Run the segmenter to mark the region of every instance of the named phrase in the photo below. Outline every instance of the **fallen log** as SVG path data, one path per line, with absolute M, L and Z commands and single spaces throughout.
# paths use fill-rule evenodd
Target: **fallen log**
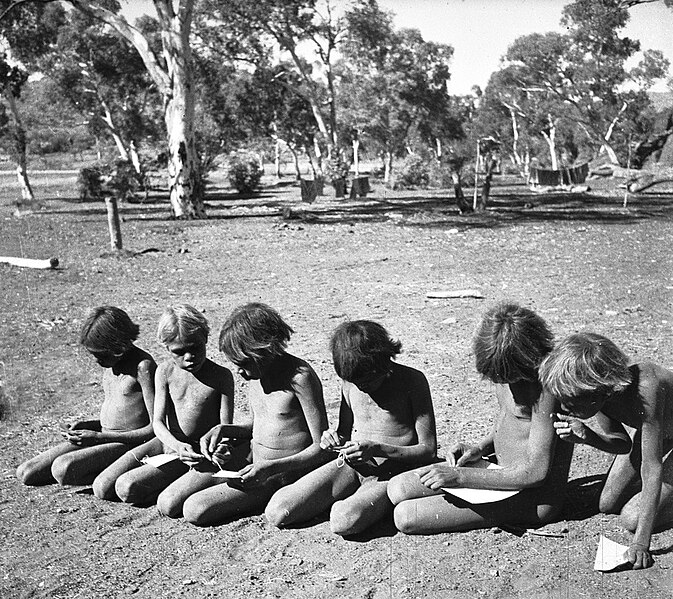
M 38 269 L 54 269 L 58 267 L 59 263 L 58 258 L 54 257 L 47 259 L 35 259 L 15 257 L 5 256 L 0 256 L 0 263 L 6 263 L 14 266 Z

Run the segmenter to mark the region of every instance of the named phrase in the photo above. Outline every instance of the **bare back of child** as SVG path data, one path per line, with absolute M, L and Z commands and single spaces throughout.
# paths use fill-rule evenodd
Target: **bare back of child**
M 83 325 L 80 342 L 105 370 L 103 377 L 104 399 L 98 419 L 81 421 L 63 427 L 61 434 L 66 441 L 21 464 L 17 470 L 17 477 L 26 485 L 48 484 L 55 481 L 63 485 L 93 484 L 93 491 L 98 498 L 115 499 L 114 488 L 116 479 L 134 465 L 130 449 L 154 436 L 151 421 L 154 398 L 154 374 L 156 365 L 152 357 L 133 343 L 138 336 L 139 329 L 123 310 L 108 305 L 94 309 Z
M 170 358 L 158 367 L 156 375 L 156 397 L 154 413 L 154 428 L 157 438 L 136 449 L 137 466 L 118 479 L 115 491 L 123 501 L 136 504 L 150 504 L 156 500 L 160 512 L 171 517 L 180 517 L 185 499 L 193 493 L 209 485 L 220 463 L 207 458 L 199 452 L 198 441 L 214 425 L 231 422 L 233 414 L 233 378 L 230 371 L 206 358 L 206 346 L 209 330 L 206 318 L 191 306 L 179 305 L 164 312 L 159 324 L 159 337 L 169 352 Z M 159 466 L 141 464 L 143 457 L 152 457 L 163 453 L 176 456 L 174 460 Z
M 335 367 L 342 380 L 342 398 L 337 430 L 328 429 L 322 434 L 321 446 L 325 452 L 333 454 L 331 461 L 277 492 L 267 506 L 266 517 L 273 524 L 280 527 L 308 521 L 330 508 L 330 527 L 338 535 L 352 535 L 361 532 L 392 511 L 392 506 L 387 497 L 387 484 L 391 476 L 434 459 L 436 452 L 435 424 L 429 387 L 426 377 L 418 370 L 393 362 L 392 358 L 399 353 L 402 344 L 391 339 L 382 325 L 369 321 L 346 322 L 335 330 L 331 344 Z
M 284 351 L 292 330 L 273 309 L 263 304 L 247 304 L 236 309 L 224 324 L 220 337 L 220 348 L 237 367 L 240 375 L 247 381 L 251 420 L 241 424 L 216 426 L 201 439 L 201 452 L 208 456 L 222 439 L 249 440 L 249 453 L 244 445 L 239 446 L 227 468 L 237 472 L 235 480 L 221 481 L 191 496 L 184 504 L 184 519 L 198 526 L 210 526 L 261 509 L 277 489 L 301 476 L 320 460 L 320 433 L 326 423 L 326 414 L 320 380 L 308 363 Z
M 653 564 L 650 547 L 652 533 L 673 526 L 673 372 L 650 362 L 630 364 L 625 354 L 608 338 L 592 333 L 579 333 L 562 340 L 541 366 L 541 378 L 549 393 L 560 399 L 561 407 L 554 424 L 558 437 L 566 442 L 586 444 L 607 452 L 617 454 L 609 470 L 599 501 L 600 512 L 619 514 L 625 528 L 635 534 L 627 552 L 634 569 L 647 568 Z
M 499 411 L 490 433 L 475 445 L 456 443 L 450 449 L 446 462 L 434 464 L 396 477 L 391 481 L 388 491 L 391 501 L 396 505 L 394 514 L 396 527 L 407 534 L 427 534 L 475 529 L 508 524 L 532 527 L 541 525 L 557 517 L 562 507 L 572 451 L 555 441 L 552 418 L 558 405 L 550 396 L 542 394 L 536 368 L 552 347 L 552 336 L 545 322 L 532 311 L 513 304 L 499 304 L 485 314 L 474 343 L 478 371 L 494 383 Z M 513 496 L 499 501 L 479 504 L 464 501 L 442 490 L 451 487 L 466 487 L 480 489 L 521 490 Z M 499 469 L 484 468 L 486 457 L 495 460 Z

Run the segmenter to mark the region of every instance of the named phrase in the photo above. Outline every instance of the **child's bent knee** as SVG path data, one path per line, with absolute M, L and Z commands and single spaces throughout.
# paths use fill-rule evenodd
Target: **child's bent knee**
M 278 528 L 281 528 L 288 525 L 290 520 L 290 512 L 283 503 L 284 502 L 270 502 L 265 509 L 264 514 L 267 521 L 272 525 Z
M 409 488 L 411 484 L 420 482 L 418 478 L 414 473 L 405 472 L 394 477 L 389 481 L 387 488 L 388 496 L 393 505 L 396 505 L 408 498 Z
M 60 456 L 53 461 L 51 468 L 51 474 L 58 484 L 63 485 L 73 484 L 71 477 L 71 461 L 68 459 L 61 459 L 67 456 Z
M 157 497 L 157 508 L 159 513 L 170 518 L 179 518 L 182 514 L 183 503 L 180 498 L 168 493 L 164 491 Z
M 342 501 L 337 501 L 333 506 L 330 515 L 330 528 L 333 533 L 343 536 L 355 534 L 362 531 L 364 527 L 361 521 L 361 512 L 353 506 L 351 506 Z
M 93 481 L 92 488 L 94 496 L 99 499 L 111 501 L 118 499 L 115 489 L 115 481 L 99 476 Z
M 619 520 L 620 524 L 628 531 L 632 533 L 636 531 L 638 523 L 638 515 L 635 511 L 624 509 L 620 515 Z
M 25 462 L 19 466 L 16 471 L 16 478 L 23 484 L 29 486 L 35 486 L 43 483 L 43 479 L 48 478 L 53 482 L 53 479 L 50 475 L 49 477 L 41 476 L 39 471 L 35 468 L 28 462 Z
M 417 530 L 416 525 L 416 510 L 410 509 L 410 502 L 402 502 L 395 506 L 393 514 L 394 524 L 399 531 L 405 534 L 415 534 Z
M 138 481 L 126 475 L 122 475 L 117 480 L 114 487 L 117 497 L 123 502 L 133 504 L 139 504 L 144 502 L 140 492 Z
M 210 526 L 212 523 L 209 514 L 209 506 L 198 498 L 189 497 L 184 503 L 182 508 L 184 520 L 195 526 L 202 527 Z

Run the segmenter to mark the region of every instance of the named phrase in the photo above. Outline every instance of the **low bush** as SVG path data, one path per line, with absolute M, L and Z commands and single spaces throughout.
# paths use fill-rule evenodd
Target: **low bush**
M 230 185 L 241 194 L 250 194 L 259 189 L 263 172 L 262 168 L 256 155 L 245 151 L 239 151 L 230 153 L 227 165 L 228 169 L 228 178 Z

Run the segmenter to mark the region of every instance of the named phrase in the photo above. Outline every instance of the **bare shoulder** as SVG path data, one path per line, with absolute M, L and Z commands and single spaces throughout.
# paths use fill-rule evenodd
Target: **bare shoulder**
M 631 366 L 631 370 L 637 378 L 638 384 L 637 392 L 644 404 L 654 404 L 666 397 L 670 397 L 673 393 L 673 372 L 663 367 L 652 362 L 646 361 Z
M 233 384 L 233 375 L 229 369 L 224 366 L 207 359 L 202 368 L 203 372 L 206 376 L 212 387 L 222 391 L 228 391 Z
M 423 372 L 415 368 L 392 361 L 392 372 L 393 376 L 398 377 L 411 383 L 426 383 L 427 378 Z
M 311 383 L 315 383 L 319 379 L 313 368 L 304 360 L 295 356 L 288 354 L 286 358 L 288 360 L 287 365 L 287 373 L 293 386 L 305 386 Z
M 168 380 L 172 376 L 175 366 L 172 360 L 165 360 L 158 365 L 156 369 L 156 374 L 157 378 L 165 379 Z

